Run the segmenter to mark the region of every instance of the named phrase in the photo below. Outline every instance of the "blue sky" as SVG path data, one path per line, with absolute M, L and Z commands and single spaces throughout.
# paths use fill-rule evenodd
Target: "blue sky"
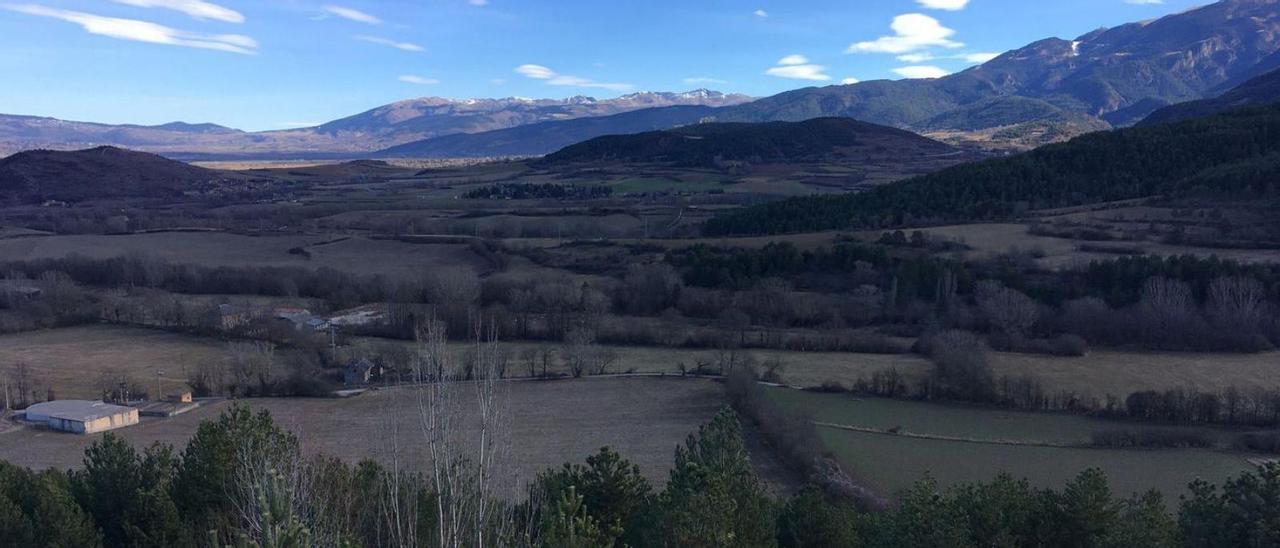
M 1096 28 L 1157 17 L 1205 3 L 1181 0 L 479 0 L 0 0 L 0 112 L 112 123 L 212 122 L 250 130 L 277 129 L 328 121 L 397 100 L 419 96 L 468 97 L 609 97 L 640 90 L 681 91 L 700 87 L 764 96 L 805 86 L 837 84 L 849 78 L 863 80 L 928 76 L 961 70 L 988 54 L 1002 52 L 1048 36 L 1071 38 Z

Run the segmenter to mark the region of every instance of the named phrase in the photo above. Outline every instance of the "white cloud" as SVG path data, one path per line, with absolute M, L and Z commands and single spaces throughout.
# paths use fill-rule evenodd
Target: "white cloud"
M 851 85 L 859 83 L 860 81 L 858 78 L 849 77 L 841 80 L 841 85 Z
M 146 21 L 108 17 L 68 10 L 57 9 L 39 5 L 27 4 L 23 5 L 4 5 L 3 9 L 35 16 L 54 18 L 79 25 L 88 33 L 124 40 L 222 51 L 249 55 L 256 54 L 259 46 L 258 42 L 252 38 L 244 35 L 228 34 L 210 35 L 179 30 Z
M 623 83 L 614 83 L 598 82 L 592 79 L 560 74 L 545 66 L 533 64 L 527 64 L 516 67 L 515 72 L 529 78 L 546 81 L 548 85 L 570 87 L 593 88 L 605 89 L 613 91 L 628 91 L 634 89 L 634 85 Z
M 827 67 L 820 65 L 812 64 L 808 58 L 803 55 L 793 54 L 780 59 L 775 67 L 767 69 L 765 74 L 782 78 L 818 81 L 826 81 L 832 78 L 826 74 Z
M 708 77 L 691 77 L 689 78 L 684 78 L 683 83 L 691 85 L 714 84 L 727 84 L 727 81 L 720 79 Z
M 897 60 L 908 63 L 918 64 L 930 61 L 943 60 L 958 60 L 970 63 L 984 63 L 998 57 L 1000 53 L 983 52 L 965 53 L 953 55 L 940 56 L 929 53 L 921 52 L 917 53 L 910 53 L 897 56 Z
M 753 13 L 756 17 L 765 18 L 769 16 L 768 12 L 762 9 L 758 9 L 753 12 Z
M 380 37 L 365 35 L 359 35 L 354 38 L 358 40 L 400 49 L 404 51 L 419 52 L 424 51 L 423 47 L 413 43 L 407 42 L 400 42 Z
M 246 20 L 242 14 L 231 9 L 201 0 L 112 0 L 117 3 L 146 8 L 157 8 L 168 9 L 184 13 L 194 18 L 204 20 L 215 20 L 232 23 L 242 23 Z
M 939 67 L 924 65 L 918 65 L 916 66 L 909 66 L 892 69 L 894 73 L 909 79 L 927 79 L 940 78 L 951 73 Z
M 785 57 L 778 61 L 778 65 L 789 66 L 793 66 L 809 64 L 809 59 L 803 55 L 793 54 Z
M 398 80 L 402 82 L 418 85 L 431 85 L 440 83 L 438 79 L 429 78 L 415 75 L 403 75 L 398 77 Z
M 485 6 L 489 5 L 489 0 L 468 0 L 468 4 L 474 6 Z
M 891 29 L 896 33 L 892 36 L 884 36 L 872 41 L 854 43 L 847 49 L 847 53 L 880 53 L 903 54 L 917 51 L 931 47 L 957 48 L 964 47 L 962 43 L 952 40 L 955 31 L 941 25 L 939 21 L 926 15 L 914 13 L 896 16 L 891 24 Z
M 917 0 L 918 4 L 925 8 L 930 9 L 950 11 L 956 11 L 963 10 L 968 4 L 970 0 Z
M 380 18 L 364 12 L 350 8 L 333 5 L 329 5 L 322 8 L 328 13 L 348 20 L 375 25 L 383 23 Z

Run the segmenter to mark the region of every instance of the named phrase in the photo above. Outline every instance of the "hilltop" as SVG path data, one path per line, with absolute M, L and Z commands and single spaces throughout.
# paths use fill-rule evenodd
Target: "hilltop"
M 0 160 L 0 196 L 9 204 L 34 203 L 46 200 L 77 201 L 89 199 L 139 197 L 178 197 L 188 192 L 199 191 L 224 179 L 223 174 L 151 154 L 105 146 L 72 152 L 40 150 L 21 152 Z
M 820 118 L 802 122 L 736 123 L 708 123 L 667 130 L 627 135 L 600 137 L 568 147 L 545 158 L 539 163 L 546 166 L 598 162 L 665 163 L 680 167 L 718 167 L 733 163 L 762 164 L 785 163 L 864 162 L 892 159 L 906 161 L 913 157 L 942 155 L 957 152 L 951 146 L 905 131 L 845 118 Z

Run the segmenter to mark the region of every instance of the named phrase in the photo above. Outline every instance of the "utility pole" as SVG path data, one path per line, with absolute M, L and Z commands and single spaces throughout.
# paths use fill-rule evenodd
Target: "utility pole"
M 331 345 L 332 359 L 334 364 L 337 365 L 338 363 L 338 359 L 336 341 L 336 328 L 331 322 L 329 325 L 329 329 L 331 341 Z

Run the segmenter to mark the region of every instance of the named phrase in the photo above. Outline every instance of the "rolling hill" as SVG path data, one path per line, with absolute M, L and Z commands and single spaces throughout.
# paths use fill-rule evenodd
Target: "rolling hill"
M 39 150 L 21 152 L 0 160 L 0 203 L 13 204 L 39 203 L 46 200 L 77 201 L 89 199 L 143 197 L 180 197 L 186 193 L 204 191 L 224 181 L 226 177 L 218 172 L 167 159 L 156 155 L 111 147 L 100 147 L 72 152 Z
M 1215 98 L 1170 105 L 1154 112 L 1140 123 L 1144 125 L 1174 122 L 1218 113 L 1247 106 L 1280 102 L 1280 69 L 1252 79 Z
M 906 162 L 915 157 L 951 154 L 957 151 L 952 147 L 906 131 L 844 118 L 820 118 L 802 122 L 736 123 L 706 123 L 675 129 L 627 135 L 600 137 L 565 148 L 542 159 L 538 164 L 545 166 L 601 162 L 664 163 L 680 167 L 718 167 L 732 163 L 762 164 L 777 163 L 858 163 L 893 159 Z
M 851 228 L 876 228 L 909 222 L 958 222 L 1005 218 L 1024 210 L 1070 206 L 1156 196 L 1187 195 L 1217 198 L 1278 196 L 1280 185 L 1280 105 L 1272 104 L 1182 121 L 1094 133 L 1014 156 L 961 165 L 861 193 L 789 199 L 735 211 L 709 221 L 704 228 L 708 235 L 772 234 Z

